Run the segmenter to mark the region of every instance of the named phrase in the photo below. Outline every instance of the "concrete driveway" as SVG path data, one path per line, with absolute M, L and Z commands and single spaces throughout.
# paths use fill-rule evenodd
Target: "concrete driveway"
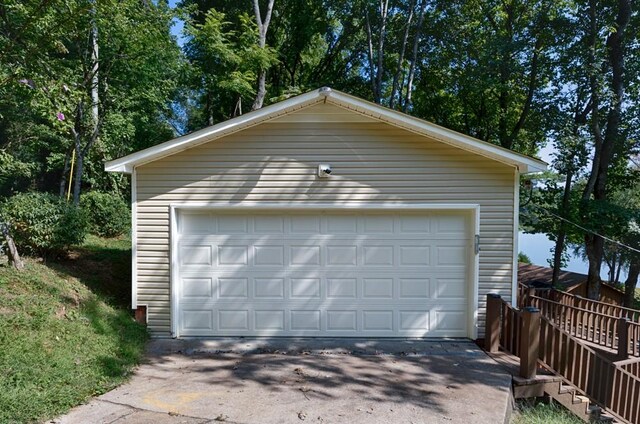
M 53 422 L 66 424 L 91 423 L 259 423 L 501 423 L 508 421 L 511 408 L 510 395 L 511 377 L 470 341 L 379 340 L 375 341 L 345 340 L 282 339 L 262 340 L 227 339 L 211 341 L 151 341 L 147 362 L 139 367 L 130 382 L 77 408 Z

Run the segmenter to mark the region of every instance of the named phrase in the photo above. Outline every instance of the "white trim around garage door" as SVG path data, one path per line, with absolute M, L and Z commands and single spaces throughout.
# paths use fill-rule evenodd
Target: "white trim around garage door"
M 278 210 L 287 211 L 336 210 L 398 211 L 441 211 L 452 210 L 469 212 L 473 229 L 472 239 L 479 235 L 480 223 L 480 206 L 476 204 L 402 204 L 363 203 L 349 202 L 339 204 L 307 203 L 298 205 L 275 203 L 266 203 L 248 202 L 240 204 L 216 203 L 191 203 L 174 203 L 170 205 L 170 268 L 171 332 L 173 338 L 180 337 L 177 320 L 178 312 L 179 287 L 178 283 L 179 266 L 177 258 L 178 244 L 178 228 L 177 224 L 178 210 L 216 210 L 227 211 L 231 210 L 248 211 L 271 211 Z M 473 282 L 470 291 L 468 322 L 468 337 L 476 340 L 478 332 L 478 298 L 479 254 L 472 244 L 469 249 L 469 281 Z

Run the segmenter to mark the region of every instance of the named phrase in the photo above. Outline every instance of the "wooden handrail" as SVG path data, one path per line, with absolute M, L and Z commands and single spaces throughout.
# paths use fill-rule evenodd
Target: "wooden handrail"
M 546 292 L 550 293 L 550 296 L 559 296 L 571 300 L 574 305 L 576 302 L 584 304 L 585 308 L 591 311 L 613 315 L 617 317 L 628 317 L 631 321 L 640 323 L 640 310 L 629 308 L 622 306 L 586 298 L 569 293 L 553 288 L 532 288 L 521 283 L 518 283 L 519 301 L 525 298 L 524 294 L 531 288 L 537 292 Z M 601 312 L 604 310 L 612 311 L 611 313 Z M 527 305 L 520 304 L 520 306 L 525 306 Z
M 528 301 L 530 305 L 540 309 L 542 315 L 574 337 L 617 351 L 619 358 L 626 358 L 629 354 L 640 357 L 640 350 L 636 342 L 640 336 L 640 327 L 630 321 L 625 317 L 620 318 L 557 302 L 537 296 L 529 296 Z
M 564 304 L 560 302 L 555 301 L 545 298 L 537 296 L 531 296 L 530 299 L 533 299 L 547 303 L 554 304 L 560 307 L 565 307 L 574 310 L 582 312 L 587 313 L 605 318 L 611 318 L 616 319 L 619 317 L 613 317 L 610 315 L 602 313 L 592 311 L 588 309 L 582 308 L 576 306 Z

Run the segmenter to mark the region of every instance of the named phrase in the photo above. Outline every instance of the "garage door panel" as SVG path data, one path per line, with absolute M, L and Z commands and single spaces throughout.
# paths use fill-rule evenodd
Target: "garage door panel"
M 396 300 L 400 304 L 410 302 L 423 302 L 430 299 L 461 301 L 466 300 L 468 293 L 468 281 L 464 278 L 451 278 L 449 273 L 441 273 L 425 278 L 416 278 L 414 274 L 399 276 L 393 273 L 386 275 L 379 273 L 373 273 L 369 276 L 355 277 L 351 271 L 340 275 L 303 274 L 280 278 L 268 273 L 258 273 L 254 276 L 237 277 L 237 273 L 230 272 L 207 279 L 207 274 L 197 273 L 185 275 L 181 278 L 180 301 L 210 299 L 238 299 L 256 301 L 263 299 L 270 301 L 292 299 L 321 299 L 329 301 L 342 301 L 359 302 L 363 299 L 371 300 L 378 299 L 387 299 Z
M 439 305 L 431 309 L 417 308 L 407 308 L 399 309 L 391 308 L 387 305 L 370 305 L 364 308 L 355 310 L 334 306 L 303 304 L 280 309 L 272 305 L 256 305 L 250 308 L 242 307 L 235 308 L 231 305 L 226 305 L 224 309 L 213 310 L 194 309 L 189 305 L 185 305 L 182 314 L 183 325 L 181 330 L 183 335 L 231 335 L 244 336 L 253 335 L 258 331 L 262 335 L 324 335 L 328 333 L 337 336 L 405 336 L 409 337 L 442 336 L 462 337 L 466 335 L 466 312 L 459 310 L 448 310 Z
M 431 286 L 429 278 L 399 278 L 399 298 L 412 300 L 417 299 L 427 299 L 431 297 Z
M 250 330 L 249 323 L 249 309 L 218 309 L 218 330 L 222 332 L 236 331 L 240 334 L 248 332 Z
M 213 296 L 212 278 L 182 278 L 181 294 L 184 299 L 211 299 Z
M 207 310 L 197 309 L 193 310 L 185 308 L 182 312 L 181 317 L 181 321 L 184 331 L 189 332 L 195 332 L 198 334 L 210 332 L 214 330 L 213 321 L 213 310 Z
M 239 335 L 410 337 L 466 336 L 469 289 L 467 275 L 470 238 L 467 219 L 461 214 L 391 213 L 339 212 L 327 211 L 323 213 L 237 214 L 194 213 L 180 214 L 178 250 L 179 275 L 178 300 L 180 334 L 187 336 Z
M 254 329 L 257 330 L 279 331 L 283 331 L 286 329 L 285 322 L 285 310 L 262 309 L 254 311 Z
M 285 265 L 285 248 L 281 245 L 255 245 L 253 248 L 253 263 L 258 266 L 279 266 L 281 267 Z
M 338 310 L 330 309 L 326 311 L 327 321 L 327 331 L 348 331 L 355 332 L 358 330 L 357 321 L 357 311 L 349 310 Z
M 319 241 L 312 243 L 293 243 L 274 240 L 255 240 L 246 244 L 234 239 L 231 245 L 226 240 L 196 243 L 192 241 L 180 243 L 180 265 L 185 272 L 194 267 L 209 266 L 218 269 L 235 266 L 248 267 L 293 267 L 308 266 L 351 267 L 355 266 L 388 267 L 467 266 L 467 261 L 469 244 L 467 240 L 447 241 L 437 240 L 408 242 L 403 240 L 401 244 L 397 241 L 368 241 L 357 243 L 352 240 L 348 241 L 331 240 L 327 242 Z
M 254 298 L 259 299 L 276 300 L 285 298 L 285 278 L 254 278 Z
M 357 298 L 357 292 L 358 282 L 357 278 L 327 278 L 326 281 L 327 281 L 326 285 L 327 291 L 326 295 L 327 299 L 345 299 L 352 300 Z

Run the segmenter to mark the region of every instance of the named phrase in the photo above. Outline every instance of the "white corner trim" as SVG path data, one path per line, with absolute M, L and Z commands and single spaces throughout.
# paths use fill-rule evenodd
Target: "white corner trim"
M 135 166 L 142 165 L 247 128 L 261 123 L 267 120 L 280 116 L 322 101 L 328 101 L 342 107 L 416 133 L 430 137 L 442 142 L 509 165 L 518 167 L 522 173 L 545 171 L 547 166 L 545 162 L 503 148 L 411 116 L 328 88 L 321 88 L 265 107 L 192 133 L 105 163 L 106 172 L 131 173 Z
M 177 257 L 178 247 L 177 208 L 172 205 L 170 207 L 170 248 L 169 252 L 170 258 L 170 312 L 171 334 L 171 338 L 177 338 L 180 336 L 178 330 L 178 301 L 179 297 L 177 279 L 179 274 Z
M 137 173 L 134 167 L 131 177 L 131 253 L 132 257 L 131 262 L 131 305 L 132 309 L 136 309 L 138 306 L 137 291 L 138 287 L 137 280 L 138 282 L 137 267 L 137 220 Z
M 513 254 L 512 277 L 511 297 L 513 306 L 517 307 L 518 283 L 518 265 L 519 243 L 519 219 L 520 197 L 520 174 L 518 169 L 515 169 L 514 174 L 514 191 L 513 232 Z

